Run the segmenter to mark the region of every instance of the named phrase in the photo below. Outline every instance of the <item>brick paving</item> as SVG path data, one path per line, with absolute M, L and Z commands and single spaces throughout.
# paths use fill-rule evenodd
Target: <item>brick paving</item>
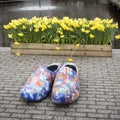
M 72 104 L 68 105 L 54 105 L 51 101 L 51 94 L 46 99 L 41 102 L 34 103 L 30 103 L 26 102 L 19 97 L 19 92 L 20 90 L 26 82 L 27 79 L 33 70 L 37 65 L 47 65 L 54 62 L 58 62 L 63 63 L 66 61 L 67 57 L 55 56 L 51 56 L 29 55 L 23 55 L 17 58 L 15 55 L 11 55 L 10 51 L 0 51 L 0 120 L 43 120 L 41 119 L 48 120 L 46 119 L 53 120 L 120 120 L 120 52 L 113 53 L 113 57 L 74 57 L 74 61 L 77 65 L 79 69 L 79 76 L 81 83 L 81 89 L 80 96 L 78 100 Z

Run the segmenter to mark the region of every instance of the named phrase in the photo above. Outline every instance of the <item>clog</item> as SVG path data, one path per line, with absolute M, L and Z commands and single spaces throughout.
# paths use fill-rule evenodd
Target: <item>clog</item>
M 79 97 L 80 87 L 80 82 L 78 78 L 78 71 L 77 66 L 73 63 L 65 63 L 58 71 L 56 75 L 56 77 L 53 84 L 52 93 L 52 102 L 56 104 L 68 104 L 74 102 Z
M 60 63 L 54 63 L 48 66 L 49 67 L 40 66 L 32 73 L 26 84 L 22 89 L 20 93 L 21 98 L 22 98 L 28 101 L 34 101 L 32 102 L 39 101 L 40 101 L 44 99 L 51 91 L 53 83 L 54 80 L 57 72 L 60 67 Z

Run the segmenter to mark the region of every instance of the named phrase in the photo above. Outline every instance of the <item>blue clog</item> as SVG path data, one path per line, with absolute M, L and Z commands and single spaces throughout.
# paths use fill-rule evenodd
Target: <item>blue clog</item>
M 79 97 L 80 87 L 80 82 L 78 78 L 78 71 L 77 66 L 73 63 L 65 63 L 58 71 L 56 75 L 56 77 L 53 84 L 52 93 L 52 102 L 56 104 L 66 104 L 74 102 Z
M 26 84 L 22 89 L 20 93 L 21 98 L 22 98 L 28 101 L 32 101 L 34 102 L 43 100 L 50 92 L 52 88 L 53 82 L 55 78 L 57 72 L 60 67 L 60 63 L 54 63 L 48 66 L 49 67 L 40 66 L 32 73 Z

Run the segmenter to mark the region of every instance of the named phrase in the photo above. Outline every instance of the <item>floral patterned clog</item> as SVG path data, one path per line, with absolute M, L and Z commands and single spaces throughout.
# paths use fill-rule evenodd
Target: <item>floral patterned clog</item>
M 56 75 L 56 77 L 53 84 L 52 95 L 52 99 L 53 103 L 58 104 L 66 104 L 71 103 L 76 100 L 79 96 L 80 88 L 80 83 L 78 79 L 78 71 L 77 66 L 73 63 L 67 63 L 63 65 L 58 71 Z
M 20 93 L 21 98 L 22 98 L 28 101 L 34 101 L 32 102 L 39 101 L 40 101 L 44 99 L 50 92 L 52 88 L 53 82 L 55 78 L 57 72 L 60 67 L 60 63 L 54 63 L 52 64 L 47 67 L 39 66 L 31 75 L 26 84 L 22 89 Z

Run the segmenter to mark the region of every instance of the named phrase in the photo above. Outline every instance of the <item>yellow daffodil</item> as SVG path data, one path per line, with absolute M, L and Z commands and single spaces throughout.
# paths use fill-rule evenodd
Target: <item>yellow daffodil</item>
M 78 22 L 74 22 L 73 25 L 74 28 L 80 27 L 79 26 Z
M 13 34 L 8 34 L 8 38 L 12 39 L 13 38 Z
M 39 29 L 34 29 L 35 32 L 39 32 Z
M 49 29 L 53 27 L 50 25 L 47 26 Z
M 56 39 L 55 37 L 54 42 L 59 43 L 59 39 L 57 37 Z
M 59 47 L 54 48 L 57 50 L 61 50 L 61 48 Z
M 90 30 L 86 30 L 85 33 L 88 34 L 90 33 Z
M 8 30 L 9 28 L 9 26 L 7 25 L 2 26 L 4 27 L 4 29 Z
M 111 24 L 107 24 L 106 27 L 106 28 L 110 28 L 111 26 Z
M 96 29 L 96 26 L 93 26 L 89 29 L 94 30 Z
M 89 25 L 93 25 L 94 23 L 93 19 L 92 21 L 91 19 L 89 22 Z
M 11 26 L 14 28 L 12 29 L 17 29 L 17 26 L 15 25 Z
M 120 39 L 120 35 L 116 35 L 115 38 L 117 40 L 119 40 Z
M 21 54 L 20 52 L 16 52 L 16 56 L 18 57 L 22 55 Z
M 68 58 L 67 61 L 69 62 L 73 62 L 73 59 L 72 58 Z
M 25 30 L 26 28 L 25 24 L 24 26 L 23 24 L 22 29 Z
M 14 43 L 15 45 L 19 45 L 20 43 L 16 41 Z
M 95 36 L 92 34 L 90 34 L 90 38 L 94 38 Z
M 111 19 L 109 20 L 108 21 L 109 24 L 113 23 L 113 19 Z
M 22 33 L 18 33 L 18 36 L 22 37 L 24 34 Z
M 41 27 L 42 31 L 46 30 L 47 29 L 46 25 L 42 25 Z
M 85 28 L 82 28 L 81 31 L 84 32 L 86 31 Z
M 36 43 L 36 42 L 45 43 L 54 43 L 52 42 L 58 43 L 62 43 L 60 40 L 64 39 L 65 44 L 77 44 L 78 42 L 79 41 L 84 43 L 82 44 L 91 44 L 96 43 L 94 44 L 99 44 L 99 36 L 103 35 L 102 36 L 101 44 L 102 43 L 108 44 L 108 42 L 113 36 L 118 28 L 118 23 L 113 23 L 113 19 L 103 19 L 96 17 L 96 18 L 92 20 L 88 20 L 85 18 L 72 18 L 66 17 L 68 16 L 59 19 L 56 17 L 49 18 L 45 16 L 46 17 L 42 17 L 38 18 L 35 16 L 30 19 L 24 18 L 23 18 L 11 20 L 8 24 L 3 26 L 5 30 L 9 33 L 7 37 L 14 40 L 19 39 L 22 41 L 20 42 L 26 42 L 28 41 Z M 120 39 L 119 36 L 115 36 L 116 40 Z M 94 39 L 95 42 L 94 42 L 88 39 Z M 56 50 L 60 50 L 59 46 Z M 73 48 L 76 50 L 77 47 Z M 40 41 L 37 40 L 40 39 Z M 33 34 L 35 33 L 36 35 Z M 57 37 L 54 36 L 59 36 Z
M 97 30 L 102 31 L 103 32 L 105 28 L 104 25 L 100 24 L 96 24 L 95 26 Z
M 118 23 L 114 24 L 113 25 L 112 23 L 111 28 L 116 28 L 117 30 L 118 26 Z
M 80 44 L 76 44 L 75 47 L 78 48 L 79 48 Z
M 62 35 L 61 34 L 60 38 L 64 38 L 66 36 Z

